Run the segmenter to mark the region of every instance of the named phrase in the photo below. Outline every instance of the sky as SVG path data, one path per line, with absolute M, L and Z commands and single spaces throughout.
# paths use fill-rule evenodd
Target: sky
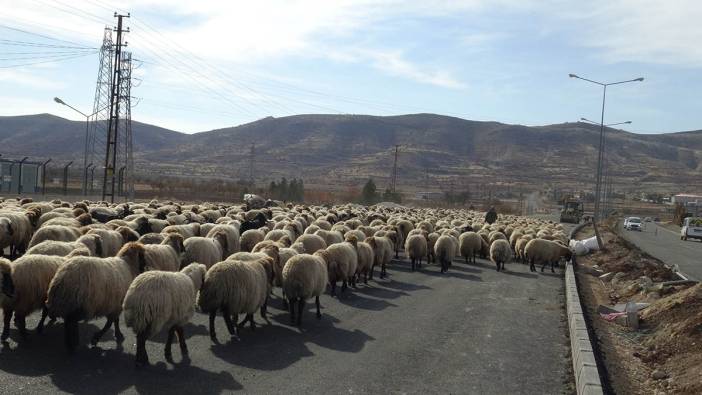
M 572 73 L 605 83 L 644 77 L 644 81 L 611 86 L 607 91 L 605 123 L 632 122 L 623 129 L 637 133 L 659 133 L 702 129 L 698 111 L 702 106 L 702 80 L 698 78 L 702 64 L 702 4 L 698 1 L 603 0 L 579 1 L 539 0 L 407 0 L 282 0 L 278 1 L 160 0 L 0 0 L 0 115 L 48 113 L 76 120 L 85 118 L 68 108 L 52 102 L 56 96 L 85 113 L 92 113 L 103 29 L 116 23 L 113 12 L 131 13 L 125 20 L 127 48 L 136 58 L 132 92 L 132 119 L 188 133 L 233 126 L 267 117 L 315 113 L 388 115 L 428 112 L 470 119 L 534 125 L 574 122 L 582 117 L 599 121 L 602 102 L 602 87 L 567 76 Z

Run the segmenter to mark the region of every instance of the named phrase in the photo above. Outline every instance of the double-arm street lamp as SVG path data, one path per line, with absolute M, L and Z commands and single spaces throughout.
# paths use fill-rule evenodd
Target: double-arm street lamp
M 600 219 L 600 209 L 601 191 L 603 164 L 603 157 L 605 144 L 604 131 L 604 114 L 606 99 L 607 86 L 622 84 L 632 82 L 640 82 L 645 79 L 641 77 L 634 79 L 608 83 L 604 83 L 581 77 L 575 74 L 569 74 L 569 78 L 575 78 L 595 84 L 603 87 L 602 109 L 601 113 L 600 130 L 598 156 L 595 191 L 595 203 L 593 219 L 593 226 L 598 244 L 600 249 L 605 249 L 601 239 L 598 228 L 598 222 Z
M 87 115 L 81 111 L 63 101 L 63 100 L 57 97 L 54 97 L 54 101 L 57 103 L 68 107 L 80 114 L 86 118 L 85 144 L 84 151 L 83 178 L 83 182 L 82 191 L 84 195 L 87 193 L 87 164 L 88 148 L 89 126 L 90 118 L 92 117 L 104 109 L 99 110 L 89 115 Z

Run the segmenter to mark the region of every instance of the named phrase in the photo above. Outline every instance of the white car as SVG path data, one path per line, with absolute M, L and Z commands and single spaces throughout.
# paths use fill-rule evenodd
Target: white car
M 682 228 L 681 229 L 681 240 L 694 239 L 698 239 L 702 240 L 702 218 L 696 217 L 689 217 L 684 219 Z
M 641 223 L 641 219 L 638 217 L 629 217 L 625 219 L 624 224 L 624 228 L 627 230 L 633 230 L 640 231 L 642 230 Z

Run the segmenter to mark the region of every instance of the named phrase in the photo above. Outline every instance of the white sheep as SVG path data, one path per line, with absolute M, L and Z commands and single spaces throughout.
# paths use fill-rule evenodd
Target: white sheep
M 329 282 L 331 286 L 331 295 L 336 296 L 336 283 L 342 280 L 342 285 L 341 292 L 345 291 L 349 283 L 355 287 L 355 275 L 358 264 L 358 256 L 355 249 L 351 243 L 347 242 L 343 242 L 330 245 L 324 250 L 317 251 L 315 255 L 323 258 L 327 266 Z
M 308 254 L 312 254 L 317 251 L 327 248 L 327 244 L 325 240 L 321 236 L 314 234 L 303 234 L 294 241 L 303 245 L 303 252 Z
M 440 263 L 441 267 L 441 272 L 444 273 L 448 271 L 449 266 L 450 266 L 454 256 L 456 256 L 458 248 L 458 243 L 455 237 L 447 235 L 442 235 L 437 239 L 435 247 L 435 253 Z
M 65 322 L 65 343 L 70 351 L 74 351 L 79 344 L 78 321 L 103 316 L 108 317 L 105 326 L 93 336 L 91 343 L 95 345 L 109 328 L 114 324 L 115 339 L 120 344 L 125 338 L 119 329 L 119 317 L 124 297 L 129 286 L 135 277 L 144 271 L 145 265 L 143 244 L 135 243 L 128 243 L 118 252 L 117 257 L 109 258 L 85 257 L 73 257 L 60 266 L 50 284 L 47 294 L 46 304 L 50 318 L 63 317 Z
M 181 234 L 185 240 L 191 237 L 201 236 L 200 229 L 200 223 L 189 223 L 191 224 L 174 225 L 170 225 L 166 227 L 162 230 L 162 233 L 166 233 L 175 232 Z
M 382 279 L 387 275 L 386 266 L 391 262 L 393 254 L 393 243 L 386 237 L 373 236 L 366 238 L 365 242 L 370 245 L 374 252 L 374 257 L 370 272 L 370 279 L 373 279 L 374 271 L 375 266 L 379 264 L 381 267 L 380 278 Z
M 292 257 L 286 264 L 283 270 L 282 277 L 282 283 L 283 289 L 289 303 L 291 322 L 293 324 L 301 325 L 301 318 L 305 303 L 307 299 L 314 297 L 317 311 L 316 315 L 318 319 L 321 319 L 320 303 L 319 297 L 324 291 L 329 280 L 327 268 L 323 259 L 315 255 L 303 254 L 299 254 Z M 297 303 L 297 318 L 295 311 Z
M 0 293 L 0 305 L 3 309 L 4 319 L 4 325 L 1 340 L 4 341 L 9 337 L 10 321 L 14 312 L 15 318 L 15 323 L 22 337 L 27 337 L 25 317 L 37 310 L 42 309 L 42 316 L 37 327 L 38 334 L 42 331 L 46 315 L 45 302 L 49 285 L 58 268 L 66 261 L 64 257 L 41 255 L 25 255 L 12 262 L 0 257 L 0 273 L 2 273 L 2 293 Z
M 187 265 L 194 262 L 202 263 L 209 268 L 216 263 L 226 259 L 227 245 L 227 234 L 222 232 L 217 232 L 211 237 L 202 237 L 196 236 L 185 239 L 184 244 L 185 250 L 183 258 L 183 265 Z
M 466 232 L 460 235 L 459 240 L 459 247 L 460 255 L 465 258 L 465 262 L 469 264 L 469 261 L 476 262 L 475 256 L 479 254 L 482 246 L 483 241 L 481 237 L 475 232 L 469 231 L 471 232 Z
M 250 229 L 245 231 L 241 234 L 240 247 L 242 252 L 251 252 L 254 246 L 265 239 L 265 233 L 260 229 Z
M 33 235 L 34 229 L 33 223 L 38 217 L 37 211 L 14 211 L 6 210 L 0 210 L 0 257 L 5 247 L 10 247 L 10 255 L 15 256 L 25 251 Z
M 414 271 L 416 267 L 418 270 L 421 266 L 422 258 L 427 255 L 427 240 L 425 236 L 421 234 L 414 234 L 407 237 L 405 244 L 405 251 L 408 257 L 411 261 L 411 270 Z
M 508 240 L 505 238 L 503 239 L 497 239 L 491 244 L 490 249 L 490 258 L 492 262 L 496 264 L 496 270 L 500 271 L 504 269 L 504 263 L 509 262 L 512 258 L 512 250 Z
M 268 284 L 265 271 L 262 265 L 255 261 L 224 260 L 213 265 L 207 272 L 204 283 L 198 297 L 197 302 L 203 312 L 209 315 L 209 321 L 210 337 L 213 342 L 218 343 L 214 323 L 217 312 L 221 311 L 230 335 L 238 336 L 237 324 L 231 320 L 233 314 L 235 318 L 241 313 L 246 314 L 246 320 L 250 321 L 253 329 L 254 327 L 253 314 L 261 308 L 265 302 L 268 295 Z
M 206 237 L 213 237 L 215 233 L 219 233 L 218 232 L 226 234 L 227 238 L 227 248 L 226 255 L 228 256 L 240 251 L 241 248 L 240 243 L 240 236 L 238 227 L 230 224 L 216 224 L 213 228 L 206 233 Z
M 101 236 L 94 234 L 80 236 L 75 242 L 68 242 L 49 240 L 44 241 L 28 249 L 26 253 L 28 255 L 33 254 L 59 256 L 65 257 L 77 249 L 83 248 L 87 248 L 89 256 L 102 256 L 102 241 Z
M 553 241 L 538 238 L 529 241 L 526 245 L 524 252 L 526 258 L 529 262 L 530 266 L 530 271 L 536 271 L 535 264 L 542 264 L 541 271 L 543 272 L 546 265 L 551 264 L 551 271 L 554 272 L 554 266 L 559 262 L 562 257 L 569 261 L 572 257 L 572 251 L 567 247 Z
M 338 231 L 334 231 L 321 229 L 315 232 L 314 234 L 319 236 L 323 238 L 328 246 L 338 243 L 342 243 L 344 241 L 342 233 Z
M 146 263 L 146 270 L 152 270 L 176 272 L 180 270 L 181 264 L 181 255 L 185 250 L 183 238 L 179 233 L 168 233 L 164 239 L 160 244 L 150 244 L 144 245 L 144 255 Z
M 82 235 L 78 228 L 59 225 L 51 225 L 49 226 L 44 226 L 36 231 L 29 242 L 28 247 L 30 248 L 46 240 L 50 240 L 70 242 L 77 240 Z
M 203 264 L 192 263 L 178 272 L 151 271 L 142 273 L 134 279 L 126 293 L 123 304 L 124 317 L 126 326 L 132 328 L 137 337 L 137 344 L 136 361 L 137 365 L 148 365 L 148 357 L 145 346 L 146 340 L 161 332 L 164 328 L 168 328 L 168 338 L 165 345 L 165 359 L 172 362 L 171 345 L 175 334 L 177 334 L 183 359 L 187 359 L 188 352 L 183 329 L 184 325 L 188 323 L 194 314 L 197 293 L 202 286 L 207 269 Z

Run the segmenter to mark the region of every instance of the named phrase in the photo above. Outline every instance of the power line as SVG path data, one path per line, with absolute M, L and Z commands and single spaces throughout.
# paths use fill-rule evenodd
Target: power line
M 0 24 L 0 28 L 2 28 L 19 32 L 44 38 L 50 40 L 61 42 L 63 42 L 75 45 L 80 45 L 82 44 L 72 41 L 60 39 L 42 34 L 36 33 L 22 29 L 17 28 L 9 26 L 4 24 Z
M 56 58 L 49 60 L 34 62 L 0 66 L 0 68 L 11 68 L 29 66 L 39 64 L 49 63 L 68 60 L 74 59 L 94 54 L 98 52 L 90 52 L 92 53 L 70 56 L 60 58 Z
M 99 49 L 95 47 L 79 46 L 68 46 L 48 44 L 32 42 L 13 40 L 4 39 L 0 39 L 0 45 L 17 46 L 35 47 L 46 48 L 69 49 L 79 49 L 94 50 Z

